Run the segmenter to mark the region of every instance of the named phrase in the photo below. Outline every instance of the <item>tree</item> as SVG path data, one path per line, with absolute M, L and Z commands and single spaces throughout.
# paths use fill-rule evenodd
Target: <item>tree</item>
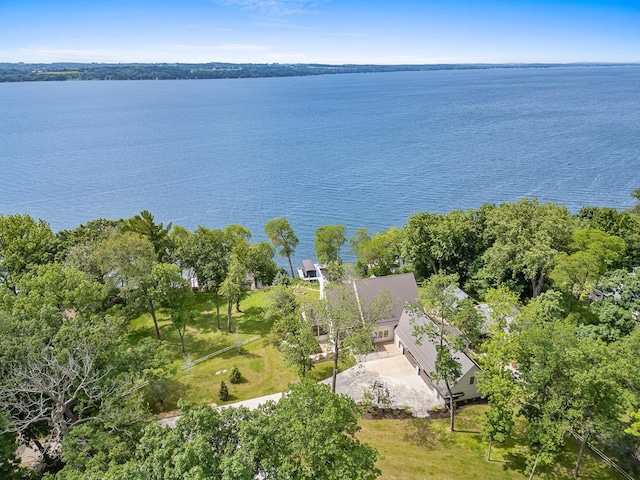
M 231 370 L 229 375 L 229 379 L 230 383 L 235 384 L 240 383 L 242 379 L 242 376 L 239 370 L 236 366 L 233 366 Z
M 624 267 L 631 268 L 640 265 L 640 216 L 627 211 L 619 211 L 610 207 L 583 207 L 578 214 L 578 219 L 586 224 L 586 226 L 603 231 L 611 235 L 621 238 L 626 244 L 626 249 L 623 260 Z
M 19 460 L 16 456 L 15 453 L 18 447 L 16 441 L 16 435 L 12 433 L 0 433 L 0 477 L 9 480 L 17 480 L 20 478 L 26 478 L 21 476 L 18 468 Z M 5 423 L 6 423 L 2 417 L 0 417 L 0 432 L 5 432 Z
M 520 317 L 514 323 L 514 358 L 522 381 L 518 383 L 521 389 L 522 412 L 529 424 L 530 440 L 540 448 L 530 456 L 532 470 L 542 462 L 550 462 L 563 442 L 564 435 L 570 428 L 584 436 L 576 463 L 574 475 L 578 475 L 583 451 L 589 437 L 615 425 L 614 430 L 622 431 L 624 427 L 619 419 L 630 409 L 628 390 L 629 386 L 628 372 L 633 369 L 633 363 L 625 363 L 638 354 L 627 355 L 627 347 L 619 352 L 615 344 L 608 345 L 600 340 L 587 337 L 580 337 L 575 324 L 567 318 L 559 306 L 563 300 L 552 291 L 547 291 L 521 309 Z
M 571 254 L 564 252 L 559 253 L 554 267 L 549 276 L 556 285 L 569 293 L 579 300 L 591 293 L 596 283 L 603 274 L 617 264 L 621 259 L 626 247 L 624 240 L 596 229 L 589 228 L 577 230 L 572 233 Z
M 491 455 L 492 445 L 494 441 L 503 442 L 507 440 L 511 434 L 514 425 L 513 414 L 513 409 L 512 405 L 496 402 L 491 404 L 484 414 L 481 420 L 482 426 L 482 435 L 484 440 L 488 441 L 488 447 L 487 460 L 491 461 Z
M 372 274 L 379 276 L 391 274 L 394 268 L 398 267 L 400 260 L 400 240 L 401 236 L 400 231 L 395 227 L 393 227 L 384 232 L 376 233 L 372 238 L 366 229 L 357 229 L 355 235 L 350 240 L 350 251 L 357 256 L 356 268 L 365 276 Z
M 246 278 L 247 271 L 243 261 L 236 253 L 233 253 L 226 278 L 222 283 L 219 289 L 219 293 L 227 299 L 227 316 L 228 320 L 227 329 L 227 333 L 231 333 L 232 307 L 234 303 L 238 303 L 246 294 L 247 290 L 246 286 L 247 282 Z
M 233 452 L 234 462 L 247 472 L 236 477 L 249 479 L 258 478 L 293 478 L 301 480 L 336 480 L 340 479 L 373 480 L 382 473 L 375 467 L 377 452 L 370 446 L 362 443 L 355 437 L 359 428 L 357 407 L 351 399 L 345 396 L 332 394 L 327 386 L 308 381 L 290 385 L 289 390 L 278 403 L 270 402 L 259 407 L 256 419 L 240 429 L 240 439 L 244 449 Z
M 171 239 L 169 233 L 171 229 L 171 222 L 165 227 L 163 223 L 155 224 L 154 217 L 148 210 L 144 210 L 139 214 L 134 216 L 124 222 L 121 227 L 123 232 L 133 232 L 147 238 L 153 244 L 157 262 L 164 262 L 168 260 L 172 246 Z
M 624 382 L 622 372 L 623 365 L 612 348 L 601 341 L 587 338 L 580 341 L 575 348 L 566 352 L 565 357 L 570 373 L 567 395 L 568 399 L 568 419 L 573 429 L 583 436 L 574 471 L 574 478 L 578 477 L 584 450 L 591 435 L 596 434 L 603 425 L 611 426 L 617 424 L 620 431 L 624 428 L 621 419 L 631 406 Z
M 287 257 L 289 264 L 292 278 L 295 278 L 291 256 L 295 253 L 295 249 L 299 242 L 299 241 L 289 223 L 284 217 L 281 218 L 269 220 L 265 226 L 265 233 L 273 245 L 279 248 L 278 254 L 283 257 Z
M 319 344 L 309 321 L 301 316 L 298 303 L 294 293 L 288 286 L 277 286 L 271 290 L 271 304 L 267 311 L 267 316 L 274 319 L 272 331 L 276 343 L 283 354 L 287 365 L 294 367 L 299 377 L 304 378 L 313 367 L 314 363 L 311 356 L 319 351 Z
M 376 451 L 368 445 L 361 443 L 355 436 L 359 429 L 356 405 L 348 397 L 331 394 L 326 386 L 306 382 L 292 386 L 278 403 L 269 402 L 252 411 L 242 408 L 231 408 L 218 411 L 206 405 L 197 407 L 182 405 L 182 416 L 177 420 L 174 428 L 164 428 L 155 423 L 148 425 L 129 459 L 119 464 L 111 464 L 103 478 L 118 479 L 194 479 L 250 480 L 261 478 L 312 480 L 374 480 L 381 472 L 375 467 Z
M 120 397 L 129 385 L 118 379 L 116 366 L 102 365 L 97 353 L 90 345 L 81 344 L 76 346 L 68 346 L 62 356 L 53 350 L 44 350 L 39 357 L 33 356 L 21 362 L 16 362 L 11 366 L 6 380 L 0 387 L 0 405 L 9 417 L 9 430 L 35 443 L 49 464 L 61 455 L 60 444 L 74 427 L 92 420 L 104 419 L 110 405 L 117 404 L 119 400 L 128 400 Z
M 228 388 L 224 381 L 221 381 L 220 387 L 218 392 L 218 396 L 219 400 L 224 401 L 228 400 L 229 396 L 229 393 Z
M 335 392 L 339 360 L 346 354 L 350 352 L 354 354 L 364 353 L 373 350 L 373 328 L 378 321 L 389 317 L 392 307 L 392 302 L 390 292 L 384 292 L 367 305 L 359 303 L 355 295 L 353 283 L 344 283 L 332 282 L 327 286 L 325 298 L 319 301 L 313 308 L 313 313 L 328 335 L 333 351 L 332 392 Z
M 228 236 L 223 230 L 209 229 L 199 226 L 193 234 L 182 230 L 178 230 L 179 239 L 175 238 L 177 249 L 176 255 L 182 267 L 194 269 L 199 285 L 213 292 L 215 296 L 217 327 L 220 331 L 220 306 L 219 289 L 228 273 L 231 251 L 231 247 Z
M 589 309 L 593 316 L 591 323 L 579 326 L 581 334 L 595 338 L 599 338 L 607 342 L 613 342 L 630 334 L 636 327 L 637 313 L 640 309 L 640 297 L 638 293 L 640 289 L 640 276 L 636 273 L 623 270 L 614 270 L 601 277 L 598 288 L 604 297 L 590 304 Z
M 453 290 L 457 283 L 457 275 L 434 274 L 430 277 L 425 284 L 421 299 L 421 304 L 416 306 L 416 310 L 412 313 L 417 316 L 425 315 L 432 321 L 419 325 L 415 325 L 413 334 L 419 343 L 425 334 L 436 346 L 436 357 L 434 371 L 428 373 L 435 382 L 443 382 L 448 392 L 450 419 L 450 429 L 453 433 L 455 426 L 455 412 L 453 395 L 451 388 L 461 375 L 461 364 L 454 355 L 457 350 L 465 348 L 465 338 L 462 332 L 456 332 L 450 328 L 457 314 L 458 304 L 458 298 L 454 295 Z
M 485 204 L 480 209 L 464 211 L 456 210 L 444 215 L 429 213 L 419 213 L 411 216 L 403 229 L 402 250 L 402 258 L 411 263 L 416 274 L 423 277 L 438 273 L 458 274 L 463 280 L 470 274 L 479 255 L 483 253 L 486 248 L 483 234 L 486 216 L 495 207 Z
M 636 188 L 631 194 L 632 197 L 635 198 L 638 203 L 630 208 L 629 211 L 632 214 L 640 216 L 640 188 Z
M 528 281 L 532 297 L 537 297 L 541 292 L 545 281 L 554 266 L 554 261 L 559 253 L 568 251 L 571 236 L 574 226 L 573 220 L 566 208 L 551 203 L 540 204 L 537 200 L 524 199 L 511 203 L 505 203 L 488 212 L 487 219 L 486 235 L 492 239 L 492 243 L 482 256 L 483 266 L 476 276 L 488 287 L 504 284 L 513 290 L 522 291 Z
M 320 264 L 341 264 L 340 250 L 346 241 L 345 233 L 347 229 L 342 225 L 328 225 L 317 228 L 315 238 L 315 250 Z
M 17 295 L 16 285 L 21 276 L 29 270 L 35 268 L 39 265 L 52 262 L 57 250 L 57 241 L 48 224 L 44 220 L 35 221 L 30 215 L 11 215 L 5 216 L 0 214 L 0 283 Z
M 478 373 L 478 389 L 489 402 L 489 408 L 482 419 L 483 431 L 483 438 L 490 443 L 486 460 L 490 460 L 492 443 L 496 441 L 503 442 L 508 438 L 514 425 L 513 416 L 519 393 L 517 381 L 511 368 L 511 364 L 514 360 L 514 345 L 512 337 L 506 332 L 507 318 L 512 316 L 517 302 L 517 295 L 509 291 L 504 287 L 497 289 L 492 289 L 487 292 L 486 298 L 493 318 L 489 328 L 489 338 L 483 345 L 485 350 L 484 355 L 478 357 L 481 369 Z
M 190 284 L 182 275 L 179 267 L 174 264 L 168 264 L 160 263 L 153 266 L 151 276 L 154 282 L 154 286 L 151 296 L 160 305 L 168 310 L 171 320 L 180 336 L 182 352 L 185 353 L 185 347 L 184 338 L 187 324 L 191 319 L 193 315 L 190 308 L 193 296 Z
M 277 272 L 278 268 L 273 258 L 275 252 L 272 246 L 264 242 L 250 244 L 245 262 L 248 274 L 253 280 L 254 285 L 262 284 L 265 285 L 271 284 Z
M 160 339 L 160 333 L 156 313 L 155 300 L 153 296 L 154 282 L 151 273 L 156 260 L 156 255 L 152 244 L 148 239 L 135 233 L 121 233 L 115 232 L 95 245 L 91 245 L 87 254 L 87 262 L 79 262 L 79 266 L 89 266 L 88 273 L 96 267 L 99 274 L 99 281 L 105 284 L 111 296 L 110 302 L 126 301 L 129 306 L 134 308 L 138 311 L 149 311 L 153 320 L 157 338 Z
M 229 457 L 234 451 L 242 450 L 239 437 L 239 429 L 255 415 L 249 410 L 232 408 L 218 411 L 206 405 L 197 406 L 181 405 L 182 415 L 177 421 L 174 428 L 163 427 L 155 422 L 147 425 L 141 438 L 134 446 L 131 458 L 121 463 L 112 463 L 102 478 L 123 480 L 133 478 L 142 480 L 163 479 L 184 479 L 203 480 L 207 479 L 242 480 L 250 480 L 254 477 L 234 476 L 229 465 Z
M 36 315 L 46 307 L 54 307 L 66 315 L 73 316 L 89 314 L 100 310 L 106 295 L 105 286 L 88 280 L 84 274 L 73 268 L 66 267 L 58 263 L 47 263 L 39 266 L 34 270 L 24 274 L 17 284 L 19 292 L 12 299 L 12 308 L 21 310 L 31 315 Z

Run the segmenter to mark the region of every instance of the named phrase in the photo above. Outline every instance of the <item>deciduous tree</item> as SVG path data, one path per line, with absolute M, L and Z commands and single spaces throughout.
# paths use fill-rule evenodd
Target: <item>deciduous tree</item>
M 17 293 L 16 285 L 21 276 L 29 270 L 34 269 L 39 265 L 52 262 L 57 251 L 57 241 L 48 224 L 42 220 L 36 221 L 29 215 L 11 215 L 5 216 L 0 214 L 0 283 L 15 293 Z
M 559 253 L 568 251 L 574 224 L 573 219 L 565 207 L 550 203 L 544 204 L 526 198 L 515 202 L 502 204 L 498 207 L 488 212 L 486 234 L 493 242 L 482 256 L 483 266 L 477 275 L 489 287 L 505 284 L 513 290 L 523 291 L 528 281 L 532 297 L 537 297 L 540 293 Z
M 342 225 L 328 225 L 317 228 L 316 232 L 314 245 L 318 261 L 322 264 L 341 264 L 342 260 L 340 254 L 340 250 L 346 241 L 346 228 Z
M 327 333 L 332 347 L 333 364 L 332 385 L 332 391 L 335 392 L 339 360 L 349 353 L 356 354 L 365 353 L 371 351 L 373 347 L 373 329 L 377 321 L 389 317 L 392 307 L 391 293 L 387 291 L 382 293 L 368 305 L 359 304 L 356 298 L 353 283 L 332 282 L 327 287 L 326 296 L 313 307 L 313 314 Z
M 291 257 L 294 253 L 299 241 L 289 223 L 285 218 L 270 219 L 265 226 L 265 233 L 273 245 L 279 248 L 278 253 L 280 256 L 287 257 L 289 263 L 292 279 L 294 276 L 294 272 Z

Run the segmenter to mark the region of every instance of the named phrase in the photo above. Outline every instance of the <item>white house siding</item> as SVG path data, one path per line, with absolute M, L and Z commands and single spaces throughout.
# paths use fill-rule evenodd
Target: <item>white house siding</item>
M 477 391 L 477 373 L 480 369 L 476 366 L 474 366 L 461 377 L 458 380 L 452 390 L 453 396 L 460 400 L 468 400 L 478 398 L 482 395 Z M 471 378 L 475 379 L 472 385 L 471 383 Z M 459 397 L 455 394 L 459 394 L 462 393 L 463 395 Z

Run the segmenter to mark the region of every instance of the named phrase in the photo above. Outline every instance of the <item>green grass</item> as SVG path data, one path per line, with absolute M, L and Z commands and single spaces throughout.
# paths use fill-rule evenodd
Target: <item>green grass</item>
M 378 420 L 361 420 L 362 429 L 358 434 L 359 439 L 370 444 L 378 450 L 379 454 L 377 465 L 383 472 L 381 480 L 423 480 L 427 479 L 448 480 L 525 480 L 529 477 L 524 476 L 526 435 L 524 421 L 518 420 L 513 438 L 503 444 L 494 444 L 491 461 L 486 460 L 488 444 L 481 439 L 480 418 L 487 406 L 471 406 L 460 411 L 456 418 L 456 433 L 448 433 L 448 419 L 439 420 L 421 419 L 396 420 L 392 419 Z M 567 439 L 567 446 L 554 465 L 536 470 L 536 480 L 571 479 L 579 445 L 572 439 Z M 585 456 L 580 471 L 580 479 L 603 480 L 617 480 L 622 478 L 589 451 Z
M 157 312 L 163 345 L 168 347 L 172 357 L 172 367 L 177 371 L 168 381 L 168 393 L 161 405 L 153 405 L 157 412 L 170 412 L 176 410 L 179 399 L 194 403 L 211 403 L 224 404 L 284 391 L 288 384 L 298 380 L 294 370 L 286 365 L 279 351 L 267 342 L 272 323 L 263 316 L 263 309 L 268 305 L 268 291 L 249 292 L 248 297 L 240 303 L 242 313 L 235 313 L 234 305 L 232 319 L 232 334 L 227 334 L 226 302 L 221 299 L 221 331 L 217 327 L 215 296 L 210 293 L 196 293 L 194 300 L 195 319 L 187 328 L 185 336 L 186 355 L 182 353 L 179 335 L 168 316 L 163 311 Z M 151 315 L 146 313 L 133 320 L 129 327 L 129 341 L 133 344 L 145 337 L 156 337 Z M 189 370 L 180 369 L 188 359 L 194 360 L 236 343 L 252 338 L 261 334 L 262 338 L 239 349 L 234 349 L 196 365 Z M 312 372 L 312 378 L 317 381 L 330 377 L 332 372 L 332 362 L 322 362 Z M 305 283 L 293 286 L 301 298 L 317 298 L 318 291 Z M 228 373 L 233 366 L 237 366 L 244 378 L 240 384 L 229 384 Z M 230 395 L 226 403 L 218 400 L 218 391 L 222 379 L 228 386 Z M 340 365 L 343 370 L 347 365 Z

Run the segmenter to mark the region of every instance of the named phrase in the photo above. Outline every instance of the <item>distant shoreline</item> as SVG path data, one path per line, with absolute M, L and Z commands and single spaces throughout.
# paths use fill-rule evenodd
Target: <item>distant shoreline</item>
M 215 62 L 200 64 L 174 63 L 84 63 L 59 62 L 55 63 L 0 63 L 0 83 L 46 81 L 89 80 L 168 80 L 254 78 L 313 76 L 355 73 L 375 73 L 413 71 L 469 70 L 531 68 L 603 67 L 617 67 L 640 66 L 640 63 L 527 63 L 489 64 L 435 64 L 413 65 L 359 65 L 355 64 L 339 65 L 317 64 L 240 64 Z

